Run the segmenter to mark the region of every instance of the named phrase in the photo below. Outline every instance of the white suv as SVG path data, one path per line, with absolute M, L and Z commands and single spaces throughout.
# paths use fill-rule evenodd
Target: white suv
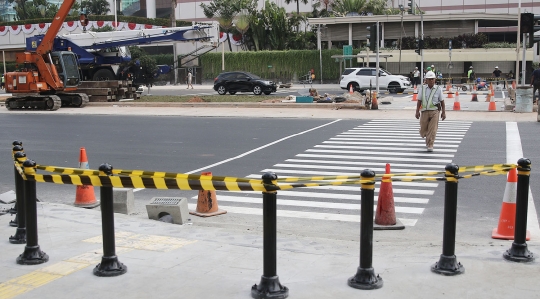
M 349 91 L 351 87 L 356 91 L 363 91 L 369 89 L 371 83 L 372 89 L 376 89 L 376 68 L 367 67 L 365 68 L 346 68 L 342 75 L 340 82 L 340 87 Z M 406 89 L 412 86 L 411 83 L 407 77 L 399 75 L 393 75 L 380 67 L 379 85 L 379 89 L 386 90 L 392 93 L 402 92 Z

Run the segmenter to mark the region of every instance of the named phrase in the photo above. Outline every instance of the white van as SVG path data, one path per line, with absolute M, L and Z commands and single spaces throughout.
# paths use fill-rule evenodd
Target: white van
M 368 68 L 347 68 L 343 73 L 340 82 L 340 88 L 348 90 L 352 87 L 354 91 L 359 91 L 361 92 L 370 88 L 370 84 L 372 89 L 376 89 L 376 68 L 366 67 Z M 411 87 L 412 85 L 407 77 L 400 75 L 393 75 L 380 67 L 379 84 L 379 90 L 387 90 L 392 93 L 397 93 L 402 92 L 406 89 Z

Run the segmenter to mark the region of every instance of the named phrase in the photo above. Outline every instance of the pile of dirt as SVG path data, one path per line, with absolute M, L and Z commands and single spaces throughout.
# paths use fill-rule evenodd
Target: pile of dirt
M 197 96 L 195 96 L 188 100 L 189 103 L 204 102 L 209 102 Z

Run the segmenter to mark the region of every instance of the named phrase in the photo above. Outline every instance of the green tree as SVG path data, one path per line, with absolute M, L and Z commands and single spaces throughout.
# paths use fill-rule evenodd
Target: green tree
M 238 14 L 239 14 L 241 10 L 245 9 L 252 14 L 256 9 L 257 4 L 257 0 L 212 0 L 209 4 L 201 3 L 200 6 L 203 10 L 203 12 L 207 18 L 213 19 L 217 21 L 220 25 L 221 29 L 226 33 L 230 51 L 232 51 L 231 43 L 228 37 L 228 33 L 231 32 L 233 25 L 233 21 Z
M 9 3 L 15 3 L 15 7 L 16 17 L 17 20 L 36 19 L 45 18 L 53 18 L 59 10 L 59 6 L 48 2 L 47 0 L 8 0 Z M 78 2 L 74 2 L 70 11 L 69 15 L 75 16 L 79 16 L 80 5 Z
M 129 48 L 131 55 L 131 61 L 127 65 L 136 71 L 136 75 L 139 76 L 141 82 L 148 86 L 154 83 L 154 75 L 158 70 L 157 63 L 155 59 L 150 56 L 142 49 L 136 46 L 130 46 Z
M 110 10 L 110 6 L 107 0 L 83 0 L 81 3 L 81 9 L 85 11 L 87 15 L 106 15 Z
M 333 12 L 337 16 L 344 16 L 348 14 L 355 13 L 362 15 L 371 14 L 375 15 L 394 14 L 398 14 L 400 10 L 394 10 L 388 7 L 386 0 L 336 0 L 331 4 Z
M 301 13 L 299 11 L 299 5 L 300 1 L 302 1 L 302 3 L 307 4 L 308 2 L 308 0 L 286 0 L 284 1 L 288 4 L 289 4 L 293 1 L 296 2 L 297 6 L 297 14 Z

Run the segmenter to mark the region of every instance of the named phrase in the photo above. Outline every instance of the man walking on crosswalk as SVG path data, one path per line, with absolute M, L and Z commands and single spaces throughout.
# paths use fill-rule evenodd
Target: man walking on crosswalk
M 435 84 L 436 75 L 432 71 L 426 72 L 426 79 L 427 87 L 424 83 L 418 91 L 418 96 L 420 100 L 417 103 L 415 118 L 420 119 L 420 128 L 419 132 L 422 138 L 425 138 L 428 153 L 433 151 L 434 143 L 438 128 L 439 111 L 440 111 L 441 121 L 446 119 L 444 102 L 442 88 Z

